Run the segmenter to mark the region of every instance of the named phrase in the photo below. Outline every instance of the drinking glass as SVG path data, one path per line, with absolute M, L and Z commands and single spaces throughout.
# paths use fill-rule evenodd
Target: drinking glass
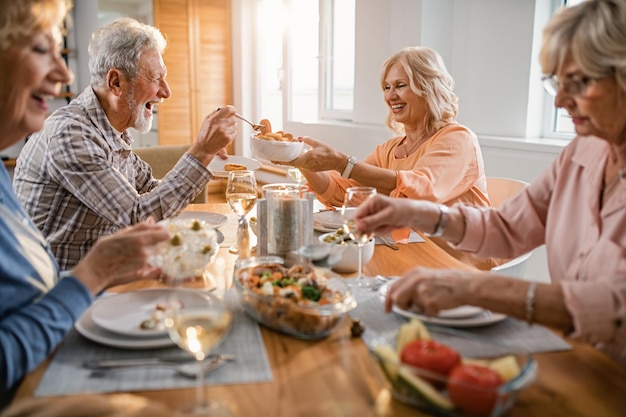
M 230 247 L 230 253 L 239 254 L 239 258 L 247 258 L 250 254 L 250 247 L 248 222 L 246 216 L 254 206 L 257 200 L 257 195 L 256 180 L 253 171 L 231 171 L 228 178 L 225 195 L 228 203 L 232 210 L 239 216 L 237 236 L 237 244 Z
M 203 286 L 205 280 L 196 278 L 170 280 L 171 290 L 166 311 L 165 325 L 173 342 L 192 355 L 198 363 L 198 367 L 196 375 L 196 397 L 195 402 L 183 406 L 180 410 L 185 416 L 208 417 L 227 417 L 231 415 L 228 406 L 218 401 L 207 398 L 205 391 L 203 361 L 207 359 L 211 351 L 225 338 L 231 326 L 233 315 L 230 303 L 207 291 Z
M 287 171 L 288 176 L 295 181 L 298 186 L 304 185 L 306 183 L 306 179 L 298 167 L 289 167 Z
M 343 205 L 341 209 L 341 213 L 344 231 L 356 242 L 358 249 L 358 271 L 356 279 L 352 280 L 351 285 L 362 287 L 373 287 L 377 285 L 376 279 L 372 277 L 365 277 L 362 271 L 363 264 L 362 259 L 363 246 L 367 243 L 372 236 L 357 229 L 354 217 L 357 207 L 376 194 L 377 190 L 373 187 L 357 186 L 359 187 L 351 187 L 347 189 Z

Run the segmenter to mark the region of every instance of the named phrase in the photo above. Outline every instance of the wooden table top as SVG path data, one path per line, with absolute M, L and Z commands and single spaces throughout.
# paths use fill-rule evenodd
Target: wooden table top
M 262 328 L 262 333 L 273 373 L 272 382 L 207 387 L 207 396 L 229 403 L 233 417 L 256 416 L 280 417 L 355 416 L 423 416 L 420 411 L 397 402 L 391 398 L 389 387 L 378 366 L 361 339 L 350 336 L 348 319 L 329 337 L 319 341 L 300 340 Z M 575 349 L 571 351 L 535 355 L 539 365 L 538 377 L 534 384 L 522 391 L 514 407 L 506 415 L 510 417 L 529 417 L 624 416 L 626 409 L 626 369 L 597 350 L 570 341 Z M 365 268 L 367 274 L 398 275 L 417 265 L 439 268 L 450 267 L 467 268 L 427 239 L 425 243 L 404 245 L 397 251 L 378 244 L 373 258 Z M 163 402 L 173 407 L 194 400 L 194 389 L 167 390 L 136 392 L 141 396 Z M 24 379 L 15 399 L 31 398 L 46 368 L 46 362 Z M 226 204 L 213 204 L 191 205 L 189 209 L 225 213 L 232 213 Z M 221 249 L 220 254 L 231 268 L 236 258 L 225 249 Z

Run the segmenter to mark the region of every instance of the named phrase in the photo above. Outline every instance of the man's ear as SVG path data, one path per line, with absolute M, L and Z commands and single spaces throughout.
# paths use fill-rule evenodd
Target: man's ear
M 119 70 L 115 69 L 110 69 L 107 74 L 106 82 L 107 86 L 107 89 L 117 96 L 121 96 L 123 88 L 122 88 L 126 80 L 123 74 Z

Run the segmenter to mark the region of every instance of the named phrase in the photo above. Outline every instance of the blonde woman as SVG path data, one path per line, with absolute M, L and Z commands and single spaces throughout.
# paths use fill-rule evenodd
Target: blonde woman
M 454 80 L 448 72 L 440 55 L 434 50 L 424 47 L 407 47 L 395 53 L 384 63 L 381 75 L 381 86 L 388 109 L 387 126 L 399 134 L 377 146 L 373 152 L 361 162 L 326 143 L 307 137 L 302 140 L 313 148 L 289 163 L 300 169 L 320 201 L 330 206 L 341 206 L 347 188 L 358 185 L 377 187 L 378 193 L 392 196 L 426 200 L 451 205 L 457 202 L 481 206 L 490 206 L 486 188 L 486 177 L 481 150 L 476 136 L 470 129 L 457 123 L 458 99 L 453 90 Z M 489 269 L 499 263 L 493 259 L 480 260 L 454 250 L 444 242 L 436 240 L 437 244 L 456 257 L 483 269 Z
M 45 239 L 27 216 L 12 189 L 10 178 L 3 165 L 0 169 L 0 410 L 10 401 L 15 389 L 26 373 L 36 368 L 51 353 L 98 294 L 108 287 L 140 279 L 157 277 L 160 271 L 147 265 L 147 247 L 168 238 L 169 234 L 162 228 L 153 224 L 143 223 L 102 239 L 72 271 L 62 273 Z M 59 93 L 61 84 L 70 81 L 70 73 L 60 54 L 61 30 L 70 2 L 63 0 L 31 0 L 9 1 L 0 1 L 0 150 L 15 144 L 29 134 L 42 128 L 48 111 L 47 98 Z

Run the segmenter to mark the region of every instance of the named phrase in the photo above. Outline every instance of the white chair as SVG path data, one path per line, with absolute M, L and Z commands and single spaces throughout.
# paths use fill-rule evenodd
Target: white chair
M 487 190 L 489 198 L 493 207 L 498 207 L 506 200 L 519 192 L 523 188 L 529 184 L 521 180 L 496 177 L 489 177 L 487 180 Z M 519 278 L 523 278 L 528 260 L 534 251 L 531 251 L 512 259 L 505 263 L 491 269 L 492 272 L 497 273 L 501 275 Z

